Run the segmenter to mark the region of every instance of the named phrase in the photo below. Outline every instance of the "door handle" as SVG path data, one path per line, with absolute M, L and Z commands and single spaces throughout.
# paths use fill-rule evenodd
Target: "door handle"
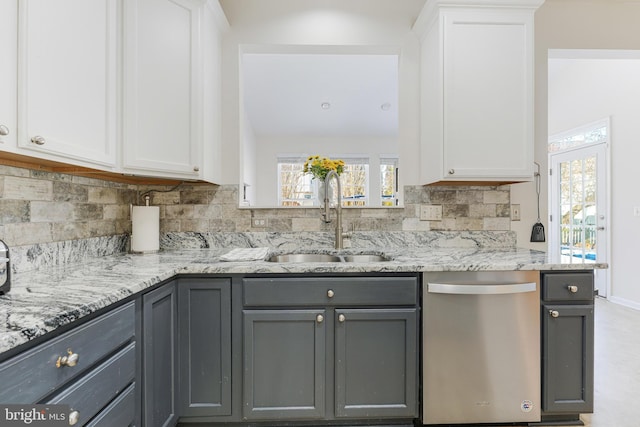
M 537 286 L 535 282 L 528 283 L 498 284 L 464 284 L 442 283 L 427 283 L 427 293 L 452 294 L 490 295 L 495 294 L 510 294 L 531 292 L 535 291 Z

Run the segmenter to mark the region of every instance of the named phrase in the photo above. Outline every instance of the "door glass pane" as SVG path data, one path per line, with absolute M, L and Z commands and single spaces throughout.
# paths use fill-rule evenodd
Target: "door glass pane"
M 596 197 L 597 178 L 596 173 L 596 155 L 585 158 L 572 160 L 560 164 L 560 197 L 561 203 L 560 238 L 562 262 L 573 263 L 593 263 L 596 259 L 595 251 L 596 243 L 596 224 L 597 220 Z

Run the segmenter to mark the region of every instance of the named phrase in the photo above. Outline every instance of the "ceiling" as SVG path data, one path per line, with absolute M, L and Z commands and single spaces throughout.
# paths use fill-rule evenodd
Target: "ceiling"
M 333 136 L 396 136 L 398 131 L 398 55 L 299 54 L 244 54 L 242 59 L 243 93 L 245 112 L 256 136 L 290 135 Z
M 398 136 L 398 55 L 389 49 L 374 51 L 370 47 L 352 55 L 355 49 L 337 50 L 317 49 L 305 53 L 296 48 L 295 53 L 280 49 L 251 51 L 261 53 L 245 53 L 241 59 L 241 87 L 244 110 L 255 134 L 259 136 L 289 135 L 336 136 Z M 256 44 L 256 34 L 263 30 L 272 35 L 274 31 L 301 31 L 306 38 L 302 45 L 329 45 L 340 47 L 339 34 L 343 31 L 353 39 L 355 33 L 362 35 L 376 27 L 381 41 L 388 34 L 396 35 L 409 33 L 426 0 L 219 0 L 235 36 L 240 43 Z M 322 108 L 323 103 L 329 104 L 329 108 Z M 311 38 L 319 43 L 308 43 Z M 317 34 L 309 36 L 315 30 Z

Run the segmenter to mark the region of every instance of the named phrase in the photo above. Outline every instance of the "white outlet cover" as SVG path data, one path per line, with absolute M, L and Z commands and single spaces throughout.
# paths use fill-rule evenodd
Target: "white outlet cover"
M 520 221 L 521 219 L 521 215 L 520 204 L 512 204 L 511 207 L 511 220 L 514 221 Z
M 425 221 L 438 221 L 442 220 L 442 205 L 420 205 L 420 220 Z

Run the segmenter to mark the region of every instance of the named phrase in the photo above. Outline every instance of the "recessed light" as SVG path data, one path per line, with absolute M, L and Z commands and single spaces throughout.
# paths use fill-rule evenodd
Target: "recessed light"
M 321 105 L 321 107 L 323 110 L 327 110 L 331 108 L 331 104 L 327 102 L 323 102 Z
M 382 104 L 380 108 L 384 111 L 386 111 L 390 110 L 391 106 L 392 105 L 388 102 L 386 102 Z

